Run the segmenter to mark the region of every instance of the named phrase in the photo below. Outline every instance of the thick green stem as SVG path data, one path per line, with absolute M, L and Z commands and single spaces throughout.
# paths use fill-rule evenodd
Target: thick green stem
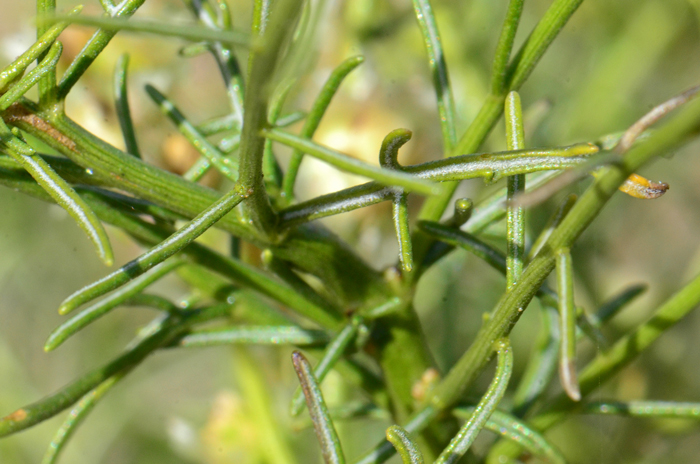
M 260 51 L 251 50 L 250 62 L 250 71 L 245 92 L 244 121 L 241 135 L 239 179 L 242 187 L 251 193 L 251 198 L 243 206 L 243 218 L 252 224 L 263 236 L 274 241 L 274 230 L 276 226 L 276 216 L 271 207 L 269 198 L 265 190 L 263 170 L 263 158 L 265 141 L 259 132 L 267 126 L 268 100 L 272 92 L 272 86 L 275 68 L 281 57 L 283 47 L 292 29 L 301 10 L 302 2 L 298 0 L 283 0 L 278 3 L 271 14 L 268 25 L 259 39 L 263 43 Z

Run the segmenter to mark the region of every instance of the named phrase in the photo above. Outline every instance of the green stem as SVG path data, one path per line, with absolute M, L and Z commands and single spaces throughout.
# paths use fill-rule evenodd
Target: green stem
M 250 191 L 251 197 L 243 206 L 243 219 L 248 221 L 265 237 L 272 239 L 277 220 L 270 203 L 263 181 L 264 177 L 262 168 L 265 141 L 259 132 L 267 126 L 268 100 L 272 91 L 271 87 L 275 68 L 281 57 L 283 47 L 291 32 L 301 9 L 302 2 L 298 0 L 280 0 L 271 13 L 268 26 L 259 38 L 263 44 L 261 51 L 252 50 L 249 60 L 250 70 L 245 94 L 244 115 L 244 122 L 241 135 L 239 176 L 241 187 L 246 191 Z

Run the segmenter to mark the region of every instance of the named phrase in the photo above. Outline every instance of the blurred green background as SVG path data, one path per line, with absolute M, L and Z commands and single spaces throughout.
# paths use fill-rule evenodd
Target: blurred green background
M 263 432 L 265 417 L 271 416 L 300 462 L 321 462 L 311 430 L 293 431 L 287 405 L 296 385 L 288 349 L 218 349 L 160 352 L 120 383 L 87 419 L 65 451 L 62 463 L 272 463 Z M 533 115 L 527 135 L 529 146 L 565 145 L 622 130 L 655 105 L 700 81 L 700 0 L 586 0 L 521 90 L 523 105 Z M 49 355 L 41 350 L 47 336 L 63 319 L 55 311 L 60 301 L 76 289 L 106 274 L 80 230 L 61 209 L 0 187 L 0 414 L 8 413 L 59 388 L 75 377 L 115 355 L 154 314 L 147 309 L 122 308 L 88 328 Z M 375 163 L 383 135 L 399 126 L 413 130 L 414 138 L 402 151 L 402 163 L 413 163 L 441 157 L 438 118 L 423 45 L 408 0 L 349 0 L 320 2 L 327 9 L 318 31 L 318 49 L 311 50 L 301 78 L 287 103 L 287 112 L 307 108 L 332 68 L 351 55 L 364 54 L 367 60 L 342 86 L 317 134 L 316 140 Z M 649 282 L 651 290 L 612 321 L 606 332 L 612 339 L 643 321 L 654 308 L 700 269 L 700 143 L 696 142 L 647 166 L 641 174 L 670 183 L 670 191 L 658 201 L 642 201 L 618 194 L 574 248 L 577 302 L 591 312 L 607 298 L 631 284 Z M 226 112 L 224 90 L 211 57 L 182 58 L 177 53 L 182 43 L 149 36 L 119 35 L 95 63 L 68 99 L 68 115 L 118 147 L 122 146 L 111 97 L 111 75 L 115 61 L 123 52 L 131 52 L 130 96 L 139 140 L 147 161 L 181 173 L 196 155 L 146 96 L 142 86 L 149 82 L 168 94 L 195 123 Z M 441 369 L 448 369 L 468 346 L 484 312 L 491 309 L 503 287 L 503 278 L 477 259 L 458 250 L 427 272 L 416 295 L 416 306 Z M 691 463 L 700 455 L 700 430 L 696 422 L 577 416 L 549 433 L 573 463 Z M 492 56 L 507 2 L 499 0 L 433 1 L 457 104 L 460 131 L 473 119 L 487 93 Z M 666 335 L 598 395 L 602 398 L 700 401 L 700 314 L 696 313 Z M 397 253 L 389 205 L 382 204 L 323 221 L 379 269 L 395 263 Z M 34 1 L 4 1 L 0 16 L 0 64 L 9 62 L 33 42 Z M 0 442 L 0 464 L 37 463 L 63 419 L 63 415 Z M 306 159 L 299 179 L 301 199 L 336 190 L 360 181 Z M 361 420 L 340 424 L 341 441 L 351 462 L 382 436 L 388 421 Z M 521 373 L 538 326 L 536 301 L 513 332 L 517 376 Z M 136 16 L 187 21 L 190 13 L 176 0 L 149 0 Z M 521 44 L 551 1 L 529 0 L 526 5 L 516 44 Z M 65 47 L 63 66 L 79 51 L 92 30 L 72 26 L 61 37 Z M 329 402 L 335 405 L 357 396 L 333 375 L 325 383 Z M 117 230 L 110 230 L 119 264 L 136 256 L 140 251 Z M 556 199 L 528 212 L 530 234 L 536 234 L 557 203 Z M 238 29 L 248 28 L 251 1 L 229 0 Z M 158 283 L 157 291 L 175 300 L 188 294 L 183 284 L 174 278 Z M 476 180 L 462 185 L 460 194 L 478 199 L 492 188 Z M 504 150 L 504 130 L 501 122 L 482 150 Z M 585 341 L 580 348 L 580 365 L 596 353 L 597 348 Z M 86 14 L 100 14 L 99 3 L 86 4 Z M 216 246 L 224 238 L 213 232 L 204 238 Z M 59 11 L 66 11 L 78 2 L 58 1 Z M 493 439 L 485 432 L 476 446 L 485 447 Z M 497 227 L 487 233 L 497 241 L 503 232 Z M 489 380 L 484 378 L 472 394 L 478 395 Z M 412 197 L 411 209 L 417 212 L 421 199 Z M 586 182 L 572 189 L 582 192 Z

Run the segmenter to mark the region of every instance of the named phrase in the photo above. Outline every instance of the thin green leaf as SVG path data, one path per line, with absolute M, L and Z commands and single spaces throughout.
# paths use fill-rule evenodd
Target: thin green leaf
M 323 457 L 326 464 L 345 464 L 345 458 L 336 432 L 326 406 L 319 386 L 314 376 L 311 366 L 304 356 L 299 351 L 295 351 L 292 356 L 294 367 L 302 387 L 306 400 L 309 413 L 314 423 L 314 428 L 321 447 Z
M 431 406 L 425 406 L 414 413 L 404 426 L 404 430 L 409 433 L 417 433 L 424 429 L 438 414 L 438 410 Z M 356 464 L 374 464 L 384 462 L 397 452 L 395 447 L 386 439 L 384 439 L 363 456 Z
M 274 155 L 272 147 L 272 141 L 266 138 L 265 143 L 263 157 L 263 172 L 266 182 L 272 185 L 275 190 L 282 187 L 283 179 L 283 174 L 278 162 Z M 270 126 L 275 126 L 278 118 L 289 94 L 296 80 L 289 80 L 282 83 L 279 89 L 271 100 L 268 112 L 268 122 Z
M 141 340 L 112 361 L 91 371 L 75 380 L 57 392 L 38 401 L 17 410 L 0 420 L 0 437 L 9 435 L 25 429 L 54 416 L 72 405 L 89 392 L 113 376 L 140 364 L 147 356 L 160 347 L 166 344 L 184 328 L 182 325 L 178 324 L 176 318 L 168 318 L 151 334 Z
M 525 177 L 523 173 L 507 178 L 507 201 L 506 222 L 507 234 L 506 243 L 507 247 L 506 256 L 506 287 L 509 292 L 516 283 L 522 274 L 524 264 L 525 233 L 524 214 L 523 208 L 512 204 L 513 198 L 525 190 Z M 505 103 L 506 137 L 508 150 L 518 150 L 524 148 L 524 134 L 522 112 L 520 98 L 517 92 L 513 91 L 508 94 Z
M 561 338 L 559 372 L 561 383 L 566 392 L 573 401 L 580 401 L 581 395 L 577 378 L 576 355 L 576 310 L 574 302 L 573 285 L 573 268 L 571 256 L 568 247 L 558 251 L 556 257 L 557 261 L 556 266 L 557 282 L 559 297 L 559 317 Z
M 247 197 L 247 192 L 242 191 L 236 186 L 188 223 L 165 240 L 159 244 L 113 273 L 87 286 L 68 297 L 59 307 L 59 313 L 66 314 L 81 305 L 117 288 L 142 274 L 181 250 L 188 245 L 213 225 Z
M 93 35 L 80 52 L 74 59 L 69 66 L 58 85 L 56 94 L 57 101 L 63 100 L 74 85 L 109 43 L 118 30 L 99 29 Z M 118 10 L 112 12 L 112 18 L 92 18 L 97 21 L 125 21 L 113 18 L 115 17 L 129 17 L 134 14 L 139 7 L 146 1 L 144 0 L 125 0 L 120 6 Z M 40 18 L 40 24 L 43 20 L 47 24 L 67 21 L 66 22 L 72 23 L 77 19 L 84 19 L 74 16 L 54 16 L 46 18 Z
M 92 17 L 86 16 L 76 17 L 64 15 L 55 15 L 57 16 L 40 18 L 40 21 L 44 21 L 49 24 L 60 22 L 67 22 L 73 24 L 96 27 L 102 30 L 115 32 L 121 31 L 150 33 L 167 37 L 177 37 L 185 40 L 194 41 L 220 42 L 228 45 L 250 47 L 251 43 L 249 35 L 241 32 L 226 30 L 218 30 L 186 23 L 180 24 L 150 20 L 142 20 L 124 19 L 116 17 Z M 124 8 L 118 16 L 125 16 Z
M 413 0 L 413 8 L 421 31 L 428 55 L 433 84 L 437 97 L 439 116 L 445 153 L 450 153 L 456 142 L 456 128 L 454 100 L 450 85 L 446 62 L 436 21 L 432 11 L 432 7 L 429 0 Z
M 341 330 L 331 341 L 325 349 L 324 353 L 314 371 L 314 375 L 318 382 L 321 383 L 337 362 L 345 353 L 357 336 L 359 327 L 362 323 L 362 318 L 356 317 Z M 304 403 L 304 396 L 300 387 L 295 393 L 292 399 L 290 411 L 292 416 L 296 416 L 301 413 Z
M 158 104 L 161 110 L 177 127 L 179 131 L 197 150 L 207 161 L 226 177 L 235 182 L 238 178 L 238 164 L 235 159 L 226 157 L 201 134 L 197 130 L 194 125 L 190 123 L 173 103 L 156 89 L 149 85 L 145 86 L 146 91 L 153 101 Z M 205 173 L 207 168 L 201 168 Z
M 506 90 L 517 90 L 525 81 L 556 36 L 583 0 L 554 0 L 554 1 L 508 68 Z M 476 151 L 491 131 L 502 113 L 505 96 L 505 92 L 497 95 L 489 95 L 474 120 L 459 140 L 455 147 L 447 156 L 453 156 Z M 446 187 L 446 191 L 441 196 L 429 198 L 425 203 L 419 215 L 420 219 L 437 221 L 441 217 L 457 187 L 457 183 L 452 182 Z M 419 244 L 417 248 L 423 248 L 423 244 Z
M 608 321 L 633 300 L 648 289 L 648 284 L 636 284 L 624 290 L 620 293 L 601 305 L 597 312 L 592 317 L 594 325 L 599 326 Z
M 413 256 L 408 213 L 408 194 L 403 190 L 398 190 L 394 192 L 393 207 L 393 219 L 399 246 L 399 256 L 403 271 L 407 273 L 411 272 L 413 265 Z M 398 129 L 391 132 L 384 138 L 380 151 L 379 162 L 381 167 L 386 169 L 401 170 L 401 166 L 398 162 L 398 152 L 399 148 L 409 141 L 412 136 L 411 131 L 404 129 Z
M 123 302 L 123 306 L 134 306 L 147 307 L 174 314 L 178 313 L 184 309 L 183 307 L 177 305 L 168 299 L 158 295 L 144 293 L 140 293 L 132 296 Z
M 609 348 L 610 343 L 595 324 L 593 320 L 586 312 L 583 307 L 576 307 L 576 318 L 575 325 L 581 330 L 577 334 L 577 339 L 580 338 L 584 335 L 590 339 L 595 344 L 598 349 L 605 349 Z
M 178 267 L 183 264 L 183 260 L 175 259 L 163 262 L 146 273 L 128 283 L 118 290 L 104 299 L 86 308 L 78 314 L 66 322 L 62 324 L 51 333 L 43 349 L 48 352 L 53 350 L 59 346 L 71 336 L 94 321 L 118 306 L 123 304 L 153 283 L 171 272 Z
M 296 326 L 237 326 L 223 329 L 210 329 L 191 333 L 178 340 L 175 346 L 186 347 L 204 347 L 237 344 L 280 345 L 311 346 L 321 345 L 328 342 L 329 338 L 325 331 L 304 329 Z
M 265 295 L 289 308 L 300 315 L 309 319 L 325 328 L 332 330 L 338 330 L 342 323 L 342 315 L 336 311 L 329 311 L 326 306 L 320 306 L 291 287 L 282 283 L 277 279 L 256 267 L 238 260 L 227 257 L 195 241 L 183 249 L 183 253 L 189 260 L 229 279 L 234 283 Z M 173 230 L 156 224 L 152 224 L 130 214 L 115 209 L 113 203 L 106 202 L 103 196 L 96 192 L 85 192 L 84 194 L 98 214 L 107 222 L 113 224 L 122 229 L 141 242 L 147 244 L 157 244 L 169 238 Z
M 289 263 L 277 258 L 270 249 L 265 249 L 261 255 L 261 259 L 266 269 L 272 272 L 290 286 L 296 293 L 309 301 L 314 303 L 317 307 L 322 308 L 328 313 L 341 314 L 342 309 L 325 298 L 315 290 L 292 269 Z
M 569 147 L 546 149 L 532 149 L 504 152 L 467 155 L 409 166 L 401 166 L 404 172 L 416 174 L 415 178 L 439 181 L 467 179 L 481 177 L 496 180 L 509 175 L 569 168 L 585 163 L 590 155 L 597 152 L 598 148 L 591 144 L 577 144 Z M 349 211 L 393 199 L 393 189 L 374 182 L 370 182 L 319 197 L 290 206 L 280 211 L 282 226 L 288 226 Z M 485 224 L 490 224 L 505 216 L 504 199 L 497 195 L 489 206 L 477 214 L 478 221 L 472 220 L 475 228 L 482 230 Z M 541 181 L 551 178 L 552 175 L 540 177 Z
M 570 194 L 560 205 L 554 213 L 549 219 L 540 233 L 533 243 L 526 259 L 526 262 L 530 262 L 534 257 L 542 248 L 552 233 L 560 223 L 573 206 L 578 197 L 574 194 Z
M 508 70 L 507 82 L 510 89 L 515 90 L 519 89 L 527 79 L 545 52 L 582 2 L 584 0 L 554 0 L 537 25 L 510 64 Z
M 492 71 L 491 86 L 491 93 L 494 95 L 504 94 L 506 90 L 506 80 L 507 68 L 515 37 L 523 8 L 524 0 L 510 0 L 504 22 L 494 56 Z
M 417 446 L 413 441 L 406 430 L 397 425 L 393 425 L 386 430 L 386 438 L 396 449 L 402 460 L 403 464 L 423 464 L 424 460 L 422 455 Z
M 231 131 L 240 132 L 240 122 L 231 114 L 220 117 L 213 118 L 195 126 L 198 132 L 202 135 L 206 137 L 227 131 Z
M 244 92 L 243 75 L 238 61 L 231 45 L 213 41 L 208 48 L 216 61 L 225 84 L 232 112 L 232 116 L 235 120 L 237 126 L 240 130 L 243 120 Z M 217 0 L 215 8 L 208 2 L 185 0 L 199 20 L 207 27 L 217 30 L 231 30 L 230 12 L 225 1 Z
M 522 446 L 532 455 L 540 457 L 546 462 L 554 464 L 565 464 L 566 460 L 560 450 L 552 443 L 541 434 L 529 426 L 524 422 L 513 416 L 499 410 L 495 410 L 487 422 L 484 428 L 496 433 Z M 475 407 L 453 408 L 453 414 L 458 417 L 468 419 L 475 413 Z
M 100 2 L 105 12 L 111 15 L 113 12 L 115 8 L 115 6 L 112 0 L 100 0 Z
M 107 379 L 83 396 L 69 413 L 66 419 L 54 436 L 42 459 L 41 464 L 55 464 L 68 441 L 75 431 L 106 393 L 129 372 L 129 368 L 117 373 Z
M 300 133 L 300 137 L 311 139 L 319 125 L 333 97 L 336 93 L 340 85 L 348 74 L 364 61 L 363 56 L 356 56 L 348 59 L 335 68 L 325 83 L 315 100 L 308 114 Z M 289 165 L 283 181 L 283 191 L 287 198 L 293 198 L 294 194 L 294 187 L 299 168 L 303 159 L 304 154 L 303 150 L 295 149 L 291 156 Z
M 632 401 L 628 402 L 606 401 L 599 401 L 587 404 L 579 411 L 584 414 L 590 414 L 613 415 L 637 417 L 666 418 L 693 419 L 697 420 L 700 419 L 700 403 L 695 403 L 664 401 Z
M 371 178 L 381 183 L 402 188 L 426 195 L 439 193 L 440 187 L 432 183 L 398 171 L 383 169 L 365 163 L 357 159 L 315 143 L 311 141 L 278 129 L 262 130 L 262 135 L 268 138 L 304 152 L 338 168 L 351 173 Z
M 4 123 L 0 120 L 0 140 L 6 147 L 7 151 L 37 182 L 76 222 L 85 232 L 93 244 L 101 260 L 109 267 L 113 262 L 113 255 L 109 239 L 101 223 L 95 214 L 71 186 L 54 171 L 43 158 L 35 153 L 33 149 L 14 136 Z
M 413 267 L 413 259 L 412 244 L 409 226 L 408 207 L 408 195 L 404 192 L 397 192 L 393 204 L 393 215 L 394 225 L 399 245 L 399 256 L 401 265 L 404 273 L 408 273 L 412 271 Z
M 506 259 L 503 253 L 489 245 L 467 232 L 444 225 L 436 222 L 428 221 L 419 221 L 418 225 L 419 229 L 444 242 L 450 245 L 463 248 L 477 256 L 485 261 L 500 272 L 506 274 Z
M 25 76 L 19 80 L 6 91 L 0 98 L 0 111 L 4 111 L 12 104 L 18 100 L 31 88 L 37 83 L 41 81 L 42 77 L 49 73 L 55 72 L 55 68 L 61 55 L 63 48 L 61 42 L 55 42 L 51 47 L 41 62 Z
M 61 33 L 69 24 L 66 22 L 58 22 L 45 31 L 35 43 L 11 63 L 0 71 L 0 94 L 5 93 L 11 84 L 20 78 L 28 67 L 54 44 L 57 38 Z M 71 11 L 70 15 L 76 15 L 82 10 L 82 6 L 78 6 Z
M 116 63 L 114 74 L 114 87 L 115 107 L 126 148 L 126 152 L 140 159 L 141 156 L 136 138 L 128 100 L 127 81 L 127 70 L 129 62 L 129 54 L 123 54 Z
M 512 371 L 513 358 L 510 344 L 507 339 L 501 339 L 496 346 L 498 358 L 496 373 L 487 391 L 476 407 L 473 415 L 469 418 L 460 431 L 451 441 L 447 448 L 442 452 L 434 464 L 450 464 L 455 462 L 465 454 L 487 422 L 505 393 Z
M 45 108 L 56 103 L 56 74 L 54 65 L 41 75 L 38 86 L 39 94 L 39 106 Z M 56 0 L 36 0 L 37 11 L 37 15 L 51 15 L 55 14 L 56 6 Z M 49 25 L 37 24 L 37 38 L 39 38 L 49 30 Z M 42 52 L 37 59 L 38 64 L 46 58 L 46 52 Z

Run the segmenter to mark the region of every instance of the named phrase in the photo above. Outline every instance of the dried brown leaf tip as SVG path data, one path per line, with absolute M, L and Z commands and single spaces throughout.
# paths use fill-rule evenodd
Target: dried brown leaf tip
M 644 199 L 654 199 L 660 197 L 669 189 L 669 185 L 667 183 L 659 182 L 654 182 L 636 174 L 633 174 L 627 178 L 619 190 L 635 198 Z
M 22 421 L 27 418 L 27 413 L 25 409 L 19 409 L 2 419 L 4 420 L 17 422 Z

